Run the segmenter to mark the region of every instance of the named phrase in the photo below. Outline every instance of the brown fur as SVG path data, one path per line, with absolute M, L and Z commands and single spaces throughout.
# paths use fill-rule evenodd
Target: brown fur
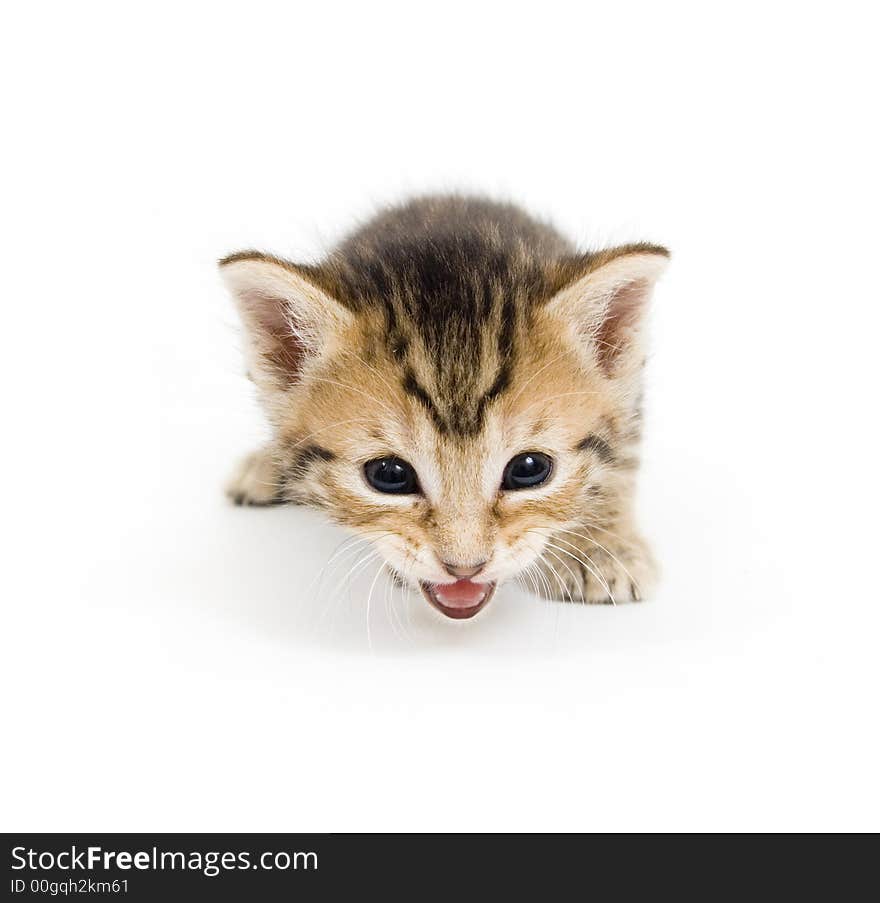
M 640 419 L 641 325 L 648 296 L 668 252 L 659 247 L 640 244 L 580 254 L 559 233 L 514 207 L 473 198 L 421 198 L 384 213 L 348 238 L 319 265 L 303 266 L 249 250 L 220 262 L 250 336 L 251 369 L 275 433 L 271 445 L 245 462 L 229 490 L 234 499 L 259 505 L 285 500 L 322 507 L 335 521 L 374 539 L 389 564 L 408 581 L 449 581 L 440 562 L 489 561 L 483 579 L 501 582 L 519 574 L 544 596 L 595 602 L 641 598 L 654 573 L 650 554 L 632 524 L 632 505 Z M 372 491 L 363 478 L 364 463 L 392 453 L 414 465 L 423 493 L 391 497 Z M 515 492 L 501 491 L 501 476 L 508 459 L 523 451 L 542 451 L 555 461 L 551 479 L 541 487 Z

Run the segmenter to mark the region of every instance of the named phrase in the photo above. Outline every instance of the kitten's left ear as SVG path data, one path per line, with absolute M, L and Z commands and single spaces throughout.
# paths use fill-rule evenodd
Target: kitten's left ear
M 586 255 L 575 262 L 575 278 L 548 302 L 547 311 L 563 319 L 573 330 L 574 338 L 581 348 L 592 356 L 606 375 L 617 375 L 638 350 L 639 331 L 654 285 L 668 264 L 669 252 L 663 247 L 637 243 Z

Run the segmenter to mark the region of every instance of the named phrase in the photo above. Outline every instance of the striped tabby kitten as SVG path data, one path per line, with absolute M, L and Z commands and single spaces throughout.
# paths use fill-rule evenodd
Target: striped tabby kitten
M 640 424 L 640 386 L 644 357 L 641 325 L 652 287 L 667 263 L 668 251 L 655 245 L 637 244 L 580 254 L 561 234 L 511 205 L 464 197 L 427 197 L 387 210 L 348 237 L 321 263 L 304 266 L 255 251 L 238 252 L 221 261 L 222 274 L 238 306 L 249 340 L 250 372 L 272 427 L 272 441 L 244 461 L 227 490 L 237 504 L 301 503 L 321 508 L 336 522 L 372 540 L 394 572 L 448 618 L 471 618 L 487 604 L 499 584 L 521 573 L 543 597 L 599 603 L 641 599 L 655 576 L 652 558 L 632 519 Z

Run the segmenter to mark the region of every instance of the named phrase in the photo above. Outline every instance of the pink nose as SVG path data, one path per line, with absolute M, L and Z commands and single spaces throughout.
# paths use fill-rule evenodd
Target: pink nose
M 442 562 L 444 569 L 451 575 L 462 579 L 474 577 L 482 570 L 486 563 L 486 559 L 473 565 L 455 565 L 449 562 Z

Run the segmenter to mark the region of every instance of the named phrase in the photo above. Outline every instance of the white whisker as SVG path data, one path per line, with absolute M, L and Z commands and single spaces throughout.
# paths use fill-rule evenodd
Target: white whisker
M 366 605 L 366 623 L 368 647 L 371 655 L 373 651 L 370 617 L 370 611 L 372 595 L 377 581 L 385 566 L 384 560 L 380 560 L 378 568 L 368 591 Z
M 556 580 L 561 590 L 561 598 L 563 602 L 572 595 L 566 587 L 562 579 L 558 573 L 555 567 L 551 567 L 551 573 Z M 565 566 L 577 586 L 577 582 L 572 571 L 562 559 L 550 549 L 546 549 L 547 552 L 557 561 Z
M 551 550 L 558 547 L 552 547 L 547 551 L 567 570 L 573 581 L 573 585 L 578 588 L 582 603 L 586 601 L 584 596 L 583 587 L 583 580 L 578 578 L 564 560 L 559 555 Z M 567 595 L 569 599 L 573 601 L 573 594 L 565 592 L 565 595 Z
M 608 549 L 589 535 L 585 536 L 570 530 L 560 530 L 556 532 L 561 532 L 577 536 L 591 543 L 607 554 L 612 560 L 616 562 L 627 575 L 637 592 L 642 596 L 643 594 L 638 582 L 625 565 Z M 561 542 L 565 542 L 573 548 L 580 548 L 560 537 L 557 537 Z
M 600 583 L 608 594 L 613 605 L 617 604 L 609 585 L 602 575 L 596 570 L 596 566 L 587 553 L 582 550 L 578 549 L 583 558 L 578 557 L 560 546 L 556 546 L 548 541 L 548 545 L 567 555 L 585 567 Z

